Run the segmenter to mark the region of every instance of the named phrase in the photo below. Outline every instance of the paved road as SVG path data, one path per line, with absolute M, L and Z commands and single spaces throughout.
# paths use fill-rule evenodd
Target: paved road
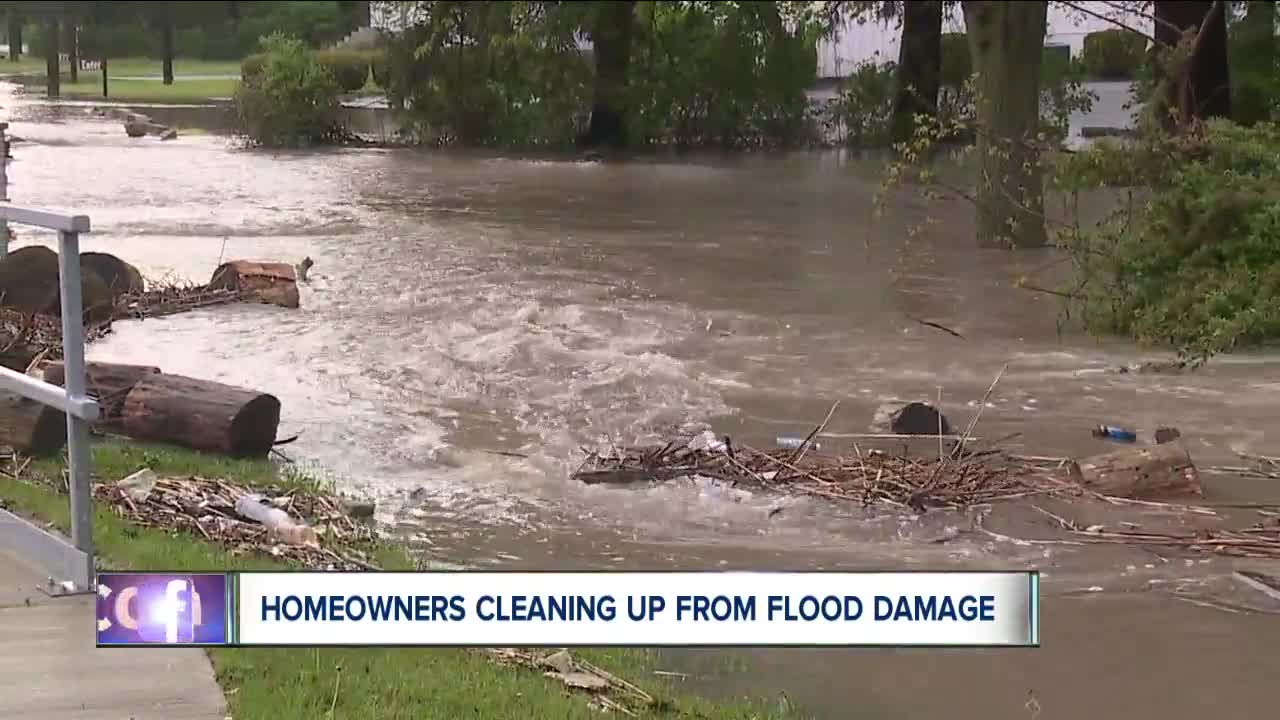
M 225 701 L 204 651 L 197 649 L 100 650 L 94 647 L 94 600 L 92 596 L 52 599 L 36 589 L 45 577 L 0 547 L 0 720 L 36 718 L 47 720 L 223 720 L 226 716 Z

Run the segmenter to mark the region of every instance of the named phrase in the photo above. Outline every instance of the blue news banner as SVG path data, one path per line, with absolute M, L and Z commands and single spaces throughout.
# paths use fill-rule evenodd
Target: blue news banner
M 98 578 L 97 643 L 100 647 L 178 645 L 293 646 L 653 646 L 1034 647 L 1039 645 L 1039 576 L 1033 572 L 888 573 L 884 572 L 671 572 L 526 573 L 442 571 L 415 573 L 286 572 L 282 573 L 101 573 Z

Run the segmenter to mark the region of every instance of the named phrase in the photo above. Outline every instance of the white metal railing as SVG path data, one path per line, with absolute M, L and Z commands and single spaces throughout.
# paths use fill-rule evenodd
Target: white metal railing
M 99 416 L 99 403 L 86 395 L 83 314 L 79 234 L 91 231 L 89 217 L 82 215 L 71 216 L 15 207 L 0 202 L 0 221 L 37 226 L 58 231 L 59 237 L 59 268 L 61 317 L 63 340 L 64 388 L 0 366 L 0 388 L 63 411 L 67 424 L 68 483 L 71 509 L 71 544 L 8 512 L 0 509 L 0 543 L 50 571 L 50 594 L 91 592 L 94 584 L 95 566 L 92 519 L 91 457 L 89 439 L 89 423 Z

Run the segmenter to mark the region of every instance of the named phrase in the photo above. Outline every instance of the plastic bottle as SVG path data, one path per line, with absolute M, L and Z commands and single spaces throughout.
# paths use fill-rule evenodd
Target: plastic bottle
M 799 449 L 804 442 L 806 436 L 793 434 L 778 435 L 775 441 L 778 448 L 783 449 Z M 819 450 L 821 446 L 815 440 L 809 444 L 810 449 Z
M 286 512 L 263 503 L 260 495 L 246 494 L 237 500 L 236 511 L 241 515 L 261 523 L 283 542 L 295 545 L 318 545 L 318 536 L 314 529 L 306 525 L 295 522 Z
M 1103 425 L 1099 425 L 1093 429 L 1092 433 L 1094 437 L 1119 441 L 1122 442 L 1136 442 L 1137 438 L 1136 432 L 1119 427 Z

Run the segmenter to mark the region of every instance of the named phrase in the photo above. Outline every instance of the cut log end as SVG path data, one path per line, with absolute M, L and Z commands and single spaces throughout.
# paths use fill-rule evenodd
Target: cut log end
M 204 451 L 215 452 L 233 457 L 266 457 L 275 441 L 280 414 L 280 401 L 271 395 L 210 381 L 174 375 L 152 374 L 141 378 L 128 393 L 121 414 L 124 434 L 135 439 L 169 443 Z
M 1198 471 L 1182 443 L 1175 440 L 1158 445 L 1127 448 L 1085 459 L 1069 465 L 1068 472 L 1074 481 L 1092 490 L 1111 496 L 1139 499 L 1150 499 L 1204 496 Z
M 268 455 L 275 441 L 280 418 L 281 404 L 277 398 L 268 394 L 262 394 L 254 398 L 244 405 L 232 420 L 229 432 L 230 442 L 229 454 L 239 457 L 264 457 Z
M 0 444 L 20 453 L 35 456 L 47 456 L 55 454 L 66 445 L 66 419 L 63 412 L 16 394 L 0 391 Z
M 214 272 L 208 285 L 209 289 L 224 289 L 240 291 L 246 293 L 257 302 L 295 309 L 300 306 L 300 301 L 295 267 L 291 264 L 274 262 L 257 262 L 242 260 L 237 260 L 221 264 Z

